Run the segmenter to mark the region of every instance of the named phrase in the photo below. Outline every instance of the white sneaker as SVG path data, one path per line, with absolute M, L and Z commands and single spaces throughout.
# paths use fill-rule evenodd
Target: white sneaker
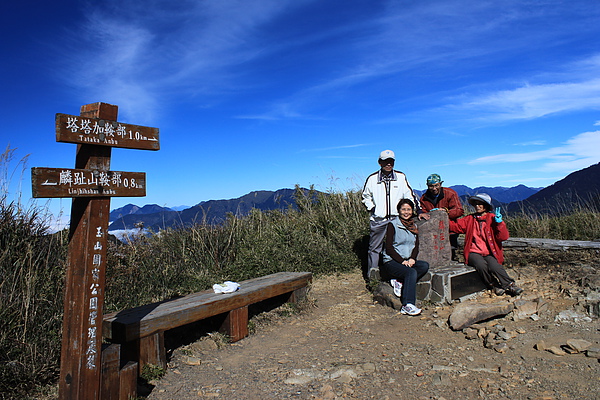
M 400 310 L 401 314 L 407 314 L 412 316 L 419 315 L 422 311 L 422 310 L 414 305 L 409 303 L 409 304 L 404 305 Z
M 395 279 L 391 279 L 390 282 L 391 285 L 393 289 L 394 293 L 397 297 L 401 297 L 402 290 L 402 286 L 403 284 Z

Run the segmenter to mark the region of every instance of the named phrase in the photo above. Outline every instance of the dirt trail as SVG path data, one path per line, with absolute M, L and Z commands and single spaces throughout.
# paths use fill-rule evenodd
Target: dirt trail
M 536 321 L 530 318 L 514 321 L 507 317 L 487 322 L 488 327 L 499 324 L 515 336 L 505 341 L 508 346 L 503 354 L 485 347 L 480 339 L 468 340 L 463 332 L 453 332 L 445 323 L 453 307 L 426 306 L 421 317 L 407 317 L 388 307 L 374 304 L 359 272 L 315 279 L 310 295 L 315 306 L 306 307 L 299 313 L 284 317 L 286 310 L 273 311 L 257 319 L 255 332 L 246 339 L 220 347 L 210 338 L 176 349 L 170 361 L 168 371 L 162 379 L 151 382 L 154 386 L 147 398 L 151 400 L 221 399 L 417 399 L 597 399 L 600 392 L 600 364 L 598 359 L 579 354 L 560 356 L 533 348 L 541 338 L 549 345 L 561 346 L 569 339 L 585 339 L 598 348 L 600 339 L 598 320 L 583 320 L 555 323 L 554 318 L 557 313 L 573 306 L 573 299 L 554 283 L 546 281 L 533 268 L 527 272 L 528 280 L 519 280 L 529 298 L 543 296 L 550 304 L 549 310 Z M 500 298 L 483 295 L 477 301 L 507 301 L 507 297 Z

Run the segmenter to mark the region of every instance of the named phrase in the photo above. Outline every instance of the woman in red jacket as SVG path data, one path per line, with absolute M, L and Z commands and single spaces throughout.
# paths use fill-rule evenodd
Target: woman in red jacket
M 485 193 L 481 193 L 469 198 L 469 202 L 475 209 L 475 213 L 455 221 L 449 220 L 450 232 L 465 233 L 464 250 L 464 256 L 467 264 L 476 269 L 484 283 L 498 295 L 502 295 L 506 292 L 514 297 L 520 294 L 524 291 L 516 285 L 514 280 L 508 275 L 502 264 L 504 260 L 502 246 L 502 241 L 509 239 L 509 233 L 500 213 L 500 208 L 496 208 L 495 214 L 491 212 L 493 207 L 491 197 Z

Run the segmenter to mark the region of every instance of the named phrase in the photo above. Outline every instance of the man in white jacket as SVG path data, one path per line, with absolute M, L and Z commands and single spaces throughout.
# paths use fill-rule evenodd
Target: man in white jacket
M 398 202 L 404 198 L 410 199 L 414 202 L 416 211 L 421 213 L 417 196 L 413 192 L 404 173 L 394 170 L 395 156 L 393 151 L 385 150 L 380 153 L 379 162 L 381 169 L 368 177 L 363 188 L 362 201 L 371 214 L 370 221 L 370 236 L 368 258 L 368 279 L 373 280 L 379 280 L 379 260 L 387 225 L 392 219 L 398 215 L 397 208 Z

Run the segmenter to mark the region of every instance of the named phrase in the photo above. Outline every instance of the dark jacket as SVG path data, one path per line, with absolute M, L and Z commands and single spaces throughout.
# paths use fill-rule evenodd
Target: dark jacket
M 421 207 L 428 212 L 435 208 L 442 208 L 447 210 L 449 219 L 452 220 L 456 220 L 465 213 L 464 211 L 458 195 L 452 188 L 441 187 L 440 190 L 440 194 L 436 197 L 432 196 L 428 189 L 421 197 Z

